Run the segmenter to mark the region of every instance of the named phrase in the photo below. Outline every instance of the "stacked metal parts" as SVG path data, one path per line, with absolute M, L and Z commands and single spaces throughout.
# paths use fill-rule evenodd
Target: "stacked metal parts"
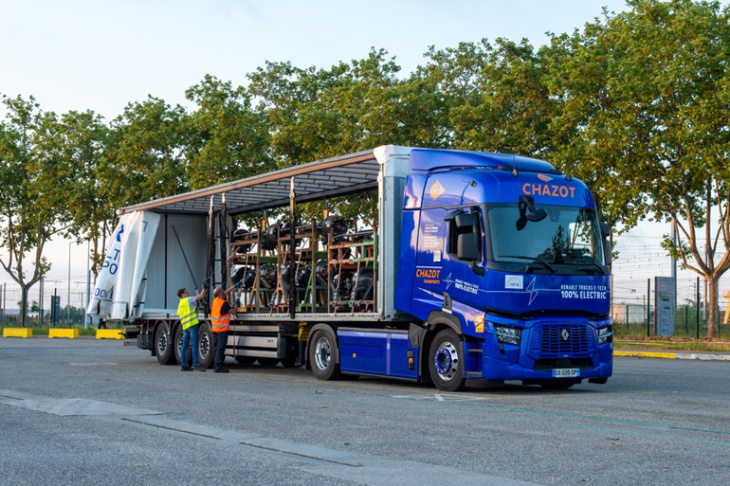
M 355 312 L 373 312 L 376 307 L 374 288 L 377 277 L 376 233 L 372 230 L 349 232 L 347 222 L 341 216 L 331 215 L 323 220 L 294 228 L 290 223 L 273 223 L 261 230 L 238 229 L 231 235 L 231 282 L 237 286 L 237 304 L 239 312 L 267 313 L 271 314 L 288 312 L 293 296 L 297 312 L 322 313 Z

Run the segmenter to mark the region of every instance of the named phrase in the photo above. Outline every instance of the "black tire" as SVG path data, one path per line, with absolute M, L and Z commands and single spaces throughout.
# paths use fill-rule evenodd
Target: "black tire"
M 465 375 L 463 353 L 463 347 L 459 338 L 455 332 L 449 329 L 447 329 L 438 333 L 431 345 L 428 357 L 429 362 L 428 365 L 431 379 L 433 383 L 439 390 L 448 391 L 459 391 L 464 389 L 465 385 Z
M 198 361 L 200 366 L 204 368 L 209 368 L 213 366 L 214 360 L 214 350 L 213 346 L 214 342 L 211 328 L 209 323 L 201 323 L 199 326 L 199 354 Z
M 271 367 L 275 366 L 279 363 L 279 359 L 277 358 L 258 358 L 258 363 L 262 366 L 267 367 Z
M 158 362 L 162 365 L 170 365 L 175 363 L 175 355 L 172 343 L 173 341 L 168 333 L 169 323 L 162 323 L 157 326 L 155 333 L 154 342 L 153 344 Z
M 310 339 L 309 350 L 309 358 L 311 365 L 313 375 L 318 379 L 323 380 L 334 380 L 340 378 L 341 374 L 340 367 L 336 361 L 337 349 L 337 342 L 333 331 L 329 329 L 318 329 Z
M 242 356 L 238 355 L 240 356 L 235 356 L 235 359 L 239 364 L 244 365 L 251 365 L 255 363 L 257 358 L 253 357 L 247 356 Z

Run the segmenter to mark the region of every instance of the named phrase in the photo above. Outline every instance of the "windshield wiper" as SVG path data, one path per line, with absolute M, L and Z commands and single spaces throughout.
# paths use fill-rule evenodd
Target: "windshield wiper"
M 525 256 L 517 255 L 499 255 L 499 258 L 512 258 L 525 260 L 529 260 L 532 262 L 526 266 L 525 270 L 526 272 L 533 269 L 540 268 L 545 268 L 549 269 L 552 273 L 556 273 L 555 268 L 547 261 L 540 257 Z M 540 263 L 541 267 L 534 266 L 535 263 Z
M 585 259 L 588 260 L 584 263 L 589 263 L 589 265 L 582 265 L 577 268 L 577 270 L 582 271 L 591 271 L 591 272 L 597 269 L 599 270 L 601 274 L 605 274 L 606 273 L 603 267 L 602 267 L 592 259 L 588 258 Z
M 556 273 L 556 269 L 547 261 L 541 257 L 540 258 L 539 256 L 535 258 L 533 263 L 538 262 L 542 264 L 547 268 L 553 273 Z M 529 265 L 528 268 L 530 267 Z

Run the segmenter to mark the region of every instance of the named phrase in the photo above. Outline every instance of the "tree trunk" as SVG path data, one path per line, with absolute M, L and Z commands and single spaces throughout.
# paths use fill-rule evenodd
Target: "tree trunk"
M 719 282 L 718 283 L 719 278 L 714 277 L 709 279 L 708 278 L 709 300 L 709 311 L 708 318 L 707 337 L 711 338 L 715 337 L 716 327 L 719 321 L 719 317 L 718 298 L 719 294 L 718 290 Z
M 28 305 L 27 301 L 28 295 L 28 289 L 25 285 L 21 285 L 21 297 L 20 308 L 19 312 L 20 314 L 19 318 L 21 327 L 25 327 L 27 316 L 27 309 Z

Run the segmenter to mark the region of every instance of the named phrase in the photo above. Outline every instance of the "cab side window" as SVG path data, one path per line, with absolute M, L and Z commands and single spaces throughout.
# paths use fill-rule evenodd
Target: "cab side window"
M 469 213 L 459 210 L 451 213 L 444 219 L 449 222 L 448 253 L 463 261 L 469 261 L 473 262 L 481 259 L 481 234 L 478 213 Z

